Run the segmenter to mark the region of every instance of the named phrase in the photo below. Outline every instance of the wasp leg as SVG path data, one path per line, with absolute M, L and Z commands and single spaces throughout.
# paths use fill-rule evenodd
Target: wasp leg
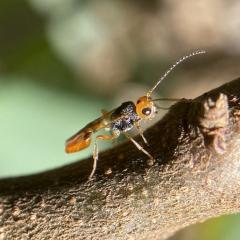
M 93 176 L 95 172 L 97 166 L 98 156 L 98 145 L 96 140 L 95 138 L 93 153 L 93 160 L 94 160 L 93 164 L 93 168 L 88 178 L 90 180 Z
M 100 135 L 96 136 L 94 144 L 93 155 L 94 164 L 93 162 L 93 168 L 91 172 L 91 174 L 90 174 L 88 179 L 90 180 L 93 176 L 96 170 L 98 158 L 98 146 L 97 141 L 98 139 L 103 140 L 111 140 L 118 137 L 120 135 L 116 132 L 114 132 L 110 135 Z
M 145 144 L 149 146 L 149 145 L 146 139 L 143 134 L 143 131 L 138 121 L 136 124 L 137 130 L 138 128 L 139 133 L 143 140 Z
M 148 165 L 153 165 L 154 161 L 155 161 L 152 155 L 148 153 L 145 149 L 132 138 L 126 133 L 124 133 L 124 134 L 129 140 L 133 142 L 133 143 L 136 147 L 150 158 L 148 162 Z

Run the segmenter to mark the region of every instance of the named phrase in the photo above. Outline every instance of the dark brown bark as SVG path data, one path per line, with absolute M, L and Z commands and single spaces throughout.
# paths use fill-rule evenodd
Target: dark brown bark
M 30 176 L 0 180 L 0 239 L 165 239 L 180 229 L 194 223 L 201 222 L 209 218 L 227 214 L 240 212 L 240 152 L 240 139 L 239 135 L 240 127 L 240 78 L 205 94 L 193 100 L 184 100 L 174 104 L 164 118 L 144 133 L 150 145 L 147 149 L 155 158 L 157 162 L 152 166 L 147 166 L 145 155 L 136 149 L 131 143 L 127 142 L 101 154 L 94 179 L 90 183 L 86 181 L 92 167 L 92 159 L 87 159 L 74 164 L 51 171 Z M 142 144 L 141 139 L 136 139 Z

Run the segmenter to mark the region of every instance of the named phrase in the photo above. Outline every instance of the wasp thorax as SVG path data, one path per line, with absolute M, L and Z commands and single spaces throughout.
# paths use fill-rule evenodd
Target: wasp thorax
M 144 96 L 139 98 L 136 104 L 136 111 L 139 117 L 143 119 L 150 119 L 154 117 L 156 110 L 156 109 L 153 102 L 150 97 Z

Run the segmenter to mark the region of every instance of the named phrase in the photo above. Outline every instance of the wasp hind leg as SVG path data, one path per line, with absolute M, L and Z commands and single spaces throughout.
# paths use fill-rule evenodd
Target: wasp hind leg
M 93 176 L 96 170 L 98 158 L 98 146 L 97 141 L 98 139 L 103 140 L 111 140 L 116 138 L 120 135 L 118 134 L 120 133 L 114 132 L 110 135 L 100 135 L 96 136 L 95 143 L 94 141 L 93 157 L 94 162 L 93 163 L 93 168 L 90 174 L 88 179 L 89 179 L 90 181 Z
M 146 155 L 150 158 L 148 159 L 147 164 L 150 166 L 152 166 L 155 161 L 152 155 L 145 150 L 142 146 L 131 137 L 126 133 L 123 134 L 136 146 L 136 147 Z

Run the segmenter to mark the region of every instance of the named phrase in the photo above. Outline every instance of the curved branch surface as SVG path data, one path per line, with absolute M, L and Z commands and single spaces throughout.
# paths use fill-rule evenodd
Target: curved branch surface
M 149 143 L 148 151 L 155 157 L 156 161 L 152 166 L 148 166 L 146 156 L 131 144 L 127 142 L 100 154 L 96 173 L 92 181 L 86 181 L 92 168 L 92 159 L 86 159 L 70 165 L 50 171 L 30 176 L 4 179 L 0 179 L 0 239 L 103 239 L 156 239 L 161 240 L 167 238 L 183 227 L 225 214 L 236 213 L 240 210 L 240 119 L 240 79 L 236 79 L 193 100 L 183 100 L 173 105 L 166 116 L 144 133 Z M 140 137 L 135 139 L 142 144 Z

